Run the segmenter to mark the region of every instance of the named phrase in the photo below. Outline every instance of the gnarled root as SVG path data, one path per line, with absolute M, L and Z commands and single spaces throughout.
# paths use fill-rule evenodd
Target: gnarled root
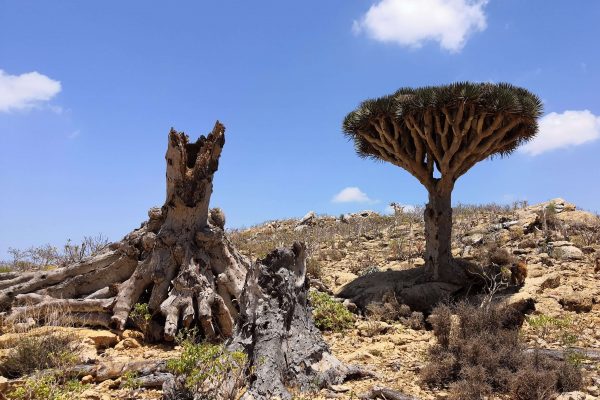
M 112 244 L 97 255 L 78 263 L 54 270 L 17 274 L 0 274 L 0 306 L 5 321 L 12 323 L 32 318 L 44 322 L 50 312 L 60 308 L 65 320 L 78 325 L 108 325 L 121 330 L 128 324 L 130 315 L 136 303 L 147 303 L 151 316 L 152 336 L 173 340 L 180 327 L 200 326 L 205 336 L 211 340 L 219 336 L 230 337 L 233 332 L 234 321 L 238 314 L 237 301 L 240 297 L 249 261 L 236 251 L 224 232 L 225 217 L 220 209 L 209 210 L 213 176 L 216 171 L 224 141 L 224 127 L 218 121 L 208 137 L 201 136 L 195 143 L 191 143 L 185 134 L 171 130 L 166 156 L 167 164 L 167 198 L 162 208 L 154 208 L 149 211 L 149 219 L 119 242 Z

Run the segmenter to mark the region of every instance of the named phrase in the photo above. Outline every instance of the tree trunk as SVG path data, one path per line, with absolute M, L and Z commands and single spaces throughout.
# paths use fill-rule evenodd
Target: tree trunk
M 308 280 L 306 276 L 306 246 L 295 242 L 291 249 L 285 248 L 274 250 L 262 260 L 257 261 L 249 270 L 240 300 L 240 313 L 234 335 L 227 346 L 230 351 L 243 351 L 248 355 L 247 379 L 243 382 L 226 376 L 209 398 L 224 400 L 234 399 L 240 384 L 248 385 L 241 399 L 246 400 L 278 399 L 285 400 L 293 399 L 288 388 L 295 388 L 302 392 L 313 391 L 339 383 L 348 378 L 374 375 L 354 366 L 345 365 L 332 355 L 320 332 L 314 324 L 311 309 L 308 303 Z M 163 391 L 165 400 L 174 400 L 186 396 L 193 397 L 185 387 L 185 377 L 179 377 L 164 384 Z
M 135 303 L 147 303 L 152 316 L 153 336 L 172 340 L 181 326 L 200 325 L 205 336 L 211 340 L 219 335 L 227 337 L 233 333 L 234 320 L 238 313 L 236 302 L 240 297 L 249 261 L 237 252 L 224 233 L 224 216 L 219 209 L 209 210 L 213 178 L 225 140 L 223 125 L 217 122 L 212 132 L 206 137 L 202 136 L 194 143 L 190 143 L 186 134 L 170 130 L 166 156 L 167 166 L 166 176 L 167 196 L 163 207 L 149 210 L 149 219 L 119 242 L 112 244 L 101 253 L 82 262 L 52 271 L 33 272 L 0 280 L 0 308 L 5 309 L 4 318 L 9 323 L 16 323 L 32 315 L 43 323 L 51 310 L 61 309 L 69 322 L 81 325 L 109 324 L 120 331 L 125 328 Z
M 295 243 L 291 249 L 277 249 L 251 267 L 247 277 L 241 300 L 241 314 L 230 348 L 242 349 L 248 354 L 249 368 L 252 373 L 249 386 L 242 399 L 261 399 L 280 398 L 284 400 L 293 398 L 286 388 L 296 387 L 301 391 L 317 390 L 342 381 L 353 376 L 361 376 L 370 374 L 356 367 L 344 365 L 329 352 L 329 348 L 313 321 L 311 309 L 308 304 L 308 281 L 306 277 L 306 248 L 304 244 Z
M 429 201 L 424 211 L 425 233 L 426 242 L 425 263 L 425 276 L 428 281 L 439 282 L 461 283 L 463 279 L 463 274 L 453 260 L 451 251 L 452 241 L 452 221 L 451 190 L 443 190 L 429 189 Z

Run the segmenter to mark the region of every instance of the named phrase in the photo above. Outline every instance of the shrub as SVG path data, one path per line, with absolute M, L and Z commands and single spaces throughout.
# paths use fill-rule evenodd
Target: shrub
M 315 324 L 320 330 L 329 331 L 341 331 L 350 328 L 354 320 L 353 314 L 341 303 L 336 301 L 330 296 L 324 292 L 311 291 L 309 295 L 310 301 L 314 311 L 312 312 Z
M 121 377 L 121 387 L 122 387 L 129 390 L 136 390 L 140 388 L 141 386 L 141 382 L 138 378 L 138 373 L 133 371 L 126 371 Z
M 36 376 L 26 379 L 23 384 L 13 390 L 9 394 L 9 398 L 16 400 L 71 400 L 79 397 L 78 395 L 82 393 L 88 386 L 83 384 L 79 381 L 75 380 L 70 380 L 63 383 L 57 376 L 49 375 L 43 376 Z
M 76 352 L 77 348 L 72 337 L 64 333 L 51 333 L 44 335 L 28 335 L 22 336 L 2 361 L 0 365 L 0 372 L 5 376 L 13 378 L 24 376 L 40 370 L 57 368 L 61 369 L 65 369 L 75 364 L 77 360 Z
M 315 279 L 320 279 L 323 277 L 322 266 L 321 262 L 314 258 L 313 257 L 309 257 L 306 261 L 306 271 L 308 275 Z
M 366 315 L 371 319 L 387 322 L 395 321 L 410 317 L 411 313 L 410 307 L 399 302 L 394 292 L 392 291 L 388 291 L 382 297 L 381 302 L 374 302 L 367 305 L 366 310 Z
M 567 362 L 554 361 L 537 353 L 531 354 L 524 351 L 520 341 L 518 329 L 522 318 L 513 307 L 495 304 L 491 304 L 486 307 L 477 307 L 463 302 L 452 305 L 443 305 L 436 307 L 429 319 L 438 343 L 429 350 L 429 362 L 421 372 L 421 378 L 428 385 L 438 387 L 450 385 L 450 399 L 461 400 L 485 398 L 493 393 L 510 394 L 512 398 L 519 400 L 540 400 L 549 398 L 551 394 L 558 391 L 575 390 L 582 386 L 581 373 L 577 367 Z M 537 322 L 539 326 L 546 323 Z
M 152 316 L 149 310 L 147 303 L 136 303 L 133 308 L 132 312 L 130 313 L 130 317 L 133 323 L 141 330 L 144 335 L 144 339 L 148 341 L 151 324 Z
M 246 354 L 240 351 L 230 351 L 223 344 L 196 343 L 192 340 L 186 339 L 179 343 L 183 349 L 179 358 L 168 360 L 166 366 L 168 371 L 184 379 L 184 387 L 188 392 L 197 394 L 202 398 L 216 398 L 217 394 L 224 389 L 224 383 L 233 379 L 235 383 L 231 389 L 235 391 L 243 381 L 247 360 Z M 234 398 L 233 394 L 227 398 Z

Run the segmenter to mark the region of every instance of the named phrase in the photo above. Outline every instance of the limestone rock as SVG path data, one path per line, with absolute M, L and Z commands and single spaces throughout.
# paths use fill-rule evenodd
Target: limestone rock
M 593 400 L 596 398 L 592 396 L 580 391 L 575 391 L 573 392 L 568 392 L 560 394 L 556 399 L 557 400 Z
M 466 245 L 471 246 L 473 246 L 478 245 L 483 243 L 484 236 L 480 233 L 476 233 L 463 237 L 461 241 Z
M 132 338 L 125 338 L 125 339 L 118 343 L 115 347 L 116 350 L 121 350 L 128 349 L 139 348 L 142 346 L 141 345 L 136 339 Z
M 546 289 L 553 288 L 551 289 L 556 288 L 560 285 L 561 281 L 561 277 L 558 273 L 555 273 L 544 276 L 543 275 L 543 280 L 540 285 L 539 291 L 537 292 L 541 293 Z
M 582 251 L 571 243 L 567 241 L 556 241 L 554 242 L 550 242 L 549 245 L 552 249 L 551 254 L 553 258 L 561 260 L 578 260 L 583 259 L 584 255 Z
M 88 338 L 92 340 L 97 348 L 106 348 L 115 346 L 118 342 L 118 336 L 110 331 L 104 330 L 78 329 L 77 334 L 83 338 Z
M 309 211 L 300 221 L 297 226 L 310 226 L 315 224 L 316 222 L 317 216 L 315 212 L 313 211 Z
M 593 304 L 592 297 L 590 293 L 584 292 L 571 292 L 563 294 L 559 300 L 560 305 L 566 310 L 573 311 L 578 313 L 591 311 Z

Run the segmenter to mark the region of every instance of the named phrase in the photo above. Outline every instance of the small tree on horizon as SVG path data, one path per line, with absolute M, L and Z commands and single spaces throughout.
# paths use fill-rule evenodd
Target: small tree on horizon
M 451 251 L 452 212 L 451 196 L 456 180 L 477 163 L 489 157 L 497 155 L 506 156 L 512 153 L 518 146 L 534 137 L 538 130 L 537 120 L 542 114 L 542 103 L 537 96 L 524 89 L 505 83 L 494 84 L 461 82 L 442 86 L 415 88 L 403 88 L 390 95 L 364 101 L 356 110 L 348 114 L 343 123 L 343 131 L 354 143 L 359 156 L 389 162 L 406 170 L 416 177 L 428 191 L 429 200 L 424 212 L 426 244 L 425 265 L 425 276 L 428 281 L 459 282 L 463 280 L 464 275 L 452 258 Z

